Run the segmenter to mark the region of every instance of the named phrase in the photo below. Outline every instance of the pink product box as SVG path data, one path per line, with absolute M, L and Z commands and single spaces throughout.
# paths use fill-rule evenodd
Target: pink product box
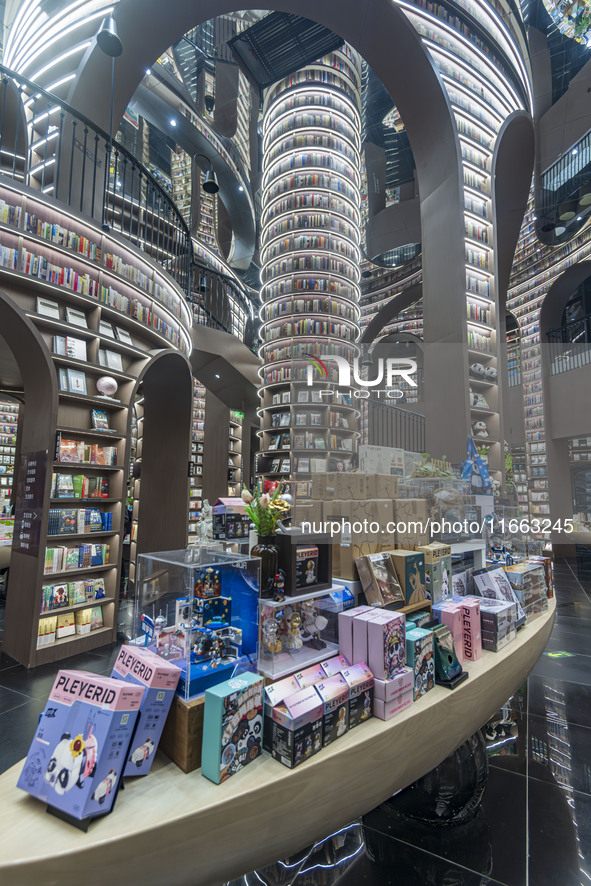
M 449 628 L 453 638 L 455 651 L 460 663 L 464 662 L 464 649 L 463 630 L 462 611 L 461 606 L 450 604 L 440 609 L 440 621 Z
M 469 661 L 476 661 L 481 657 L 482 653 L 480 607 L 478 599 L 468 599 L 462 605 L 463 650 L 465 659 Z
M 299 691 L 300 687 L 295 677 L 292 675 L 267 686 L 264 691 L 264 696 L 265 712 L 269 706 L 271 708 L 280 703 L 286 698 Z
M 353 661 L 353 621 L 356 616 L 364 612 L 375 611 L 372 607 L 366 606 L 359 606 L 352 609 L 347 610 L 338 614 L 338 623 L 339 651 L 349 661 Z
M 413 669 L 405 666 L 401 671 L 388 680 L 374 679 L 374 699 L 388 703 L 398 696 L 413 692 L 414 688 L 414 674 Z
M 321 666 L 326 676 L 329 677 L 342 672 L 349 667 L 349 662 L 343 655 L 339 655 L 332 658 L 321 663 Z
M 321 680 L 325 679 L 326 675 L 321 665 L 317 664 L 298 672 L 294 675 L 299 688 L 303 689 L 315 684 Z
M 408 707 L 413 703 L 413 690 L 401 694 L 386 702 L 374 697 L 374 715 L 381 720 L 388 720 L 395 716 Z
M 373 609 L 357 616 L 353 621 L 353 653 L 351 661 L 353 663 L 368 662 L 369 657 L 368 636 L 368 622 L 388 620 L 393 613 L 380 609 Z
M 144 693 L 132 744 L 123 775 L 128 776 L 146 775 L 150 771 L 181 673 L 180 668 L 147 649 L 140 647 L 122 646 L 112 670 L 111 678 L 144 687 Z
M 349 687 L 342 675 L 339 674 L 317 683 L 314 687 L 323 702 L 323 746 L 327 746 L 347 732 L 349 728 Z
M 390 617 L 371 620 L 367 624 L 368 663 L 371 671 L 377 679 L 387 680 L 405 665 L 406 659 L 405 630 L 405 615 L 390 613 Z
M 342 676 L 349 688 L 349 730 L 368 719 L 372 716 L 372 690 L 374 683 L 373 674 L 365 663 L 358 663 L 342 671 Z

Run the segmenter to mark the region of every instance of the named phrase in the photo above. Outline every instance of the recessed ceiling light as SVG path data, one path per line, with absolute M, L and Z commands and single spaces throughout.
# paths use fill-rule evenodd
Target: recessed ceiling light
M 216 373 L 215 375 L 214 373 L 214 377 L 217 379 L 220 379 L 220 375 Z
M 239 185 L 238 188 L 239 191 L 242 192 L 244 191 L 244 187 L 241 185 Z
M 537 220 L 538 216 L 537 218 L 537 215 L 533 215 L 533 219 L 534 221 Z
M 150 75 L 151 74 L 151 70 L 152 69 L 148 68 L 146 70 L 146 75 Z
M 580 221 L 578 222 L 582 221 L 582 216 L 577 216 L 577 221 Z
M 573 148 L 572 150 L 572 154 L 575 155 L 578 153 L 578 149 L 577 148 Z
M 176 127 L 177 123 L 175 118 L 171 118 L 170 123 L 171 126 Z

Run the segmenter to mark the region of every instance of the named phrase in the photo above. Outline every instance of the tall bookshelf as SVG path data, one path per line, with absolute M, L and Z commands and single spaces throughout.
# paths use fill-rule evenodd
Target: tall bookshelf
M 19 408 L 19 404 L 0 398 L 0 516 L 10 511 L 14 486 L 14 478 Z
M 191 316 L 182 291 L 154 262 L 117 235 L 99 230 L 89 221 L 41 194 L 9 183 L 0 185 L 0 275 L 3 293 L 0 300 L 5 322 L 26 325 L 30 353 L 23 353 L 23 338 L 6 335 L 23 378 L 25 405 L 23 428 L 27 428 L 27 409 L 35 399 L 30 374 L 22 370 L 27 361 L 38 363 L 39 384 L 52 392 L 45 416 L 37 420 L 34 432 L 23 432 L 20 481 L 16 496 L 15 531 L 2 651 L 29 667 L 52 662 L 111 643 L 116 638 L 124 522 L 130 451 L 130 412 L 139 380 L 161 353 L 189 354 Z M 25 483 L 29 475 L 36 477 L 35 506 L 29 504 Z M 118 389 L 105 397 L 99 380 L 108 375 L 115 380 Z
M 189 480 L 189 519 L 188 523 L 189 543 L 193 542 L 197 539 L 196 532 L 196 523 L 199 518 L 203 502 L 203 459 L 205 435 L 206 395 L 206 389 L 197 379 L 193 378 L 192 440 L 191 445 L 191 462 L 193 466 Z
M 229 425 L 228 466 L 228 496 L 239 496 L 241 492 L 243 483 L 243 427 L 244 415 L 241 411 L 230 410 Z

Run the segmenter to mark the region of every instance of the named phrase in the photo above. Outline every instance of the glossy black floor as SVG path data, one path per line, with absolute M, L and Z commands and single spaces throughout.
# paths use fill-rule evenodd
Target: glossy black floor
M 320 835 L 315 846 L 233 882 L 230 886 L 323 886 L 337 883 L 341 886 L 562 886 L 591 886 L 591 581 L 583 579 L 575 562 L 563 560 L 556 563 L 557 621 L 546 650 L 526 683 L 491 723 L 486 733 L 490 764 L 488 782 L 479 814 L 463 825 L 436 827 L 414 824 L 385 804 L 332 836 Z M 21 759 L 26 752 L 56 670 L 53 665 L 29 672 L 0 655 L 0 772 Z M 69 659 L 68 665 L 110 674 L 115 648 Z

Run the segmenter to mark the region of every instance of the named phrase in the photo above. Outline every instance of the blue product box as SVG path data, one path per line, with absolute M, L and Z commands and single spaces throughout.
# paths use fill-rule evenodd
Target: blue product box
M 127 776 L 147 775 L 151 768 L 155 754 L 181 673 L 177 666 L 144 648 L 127 646 L 122 646 L 114 665 L 111 677 L 120 680 L 143 687 L 144 691 L 136 728 L 125 768 L 123 774 Z
M 123 770 L 144 691 L 143 687 L 80 671 L 59 670 L 17 784 L 19 788 L 57 809 L 79 820 L 108 813 L 115 799 L 117 786 Z
M 202 775 L 218 784 L 230 777 L 259 756 L 262 751 L 264 677 L 246 672 L 206 690 L 205 696 L 202 755 Z

